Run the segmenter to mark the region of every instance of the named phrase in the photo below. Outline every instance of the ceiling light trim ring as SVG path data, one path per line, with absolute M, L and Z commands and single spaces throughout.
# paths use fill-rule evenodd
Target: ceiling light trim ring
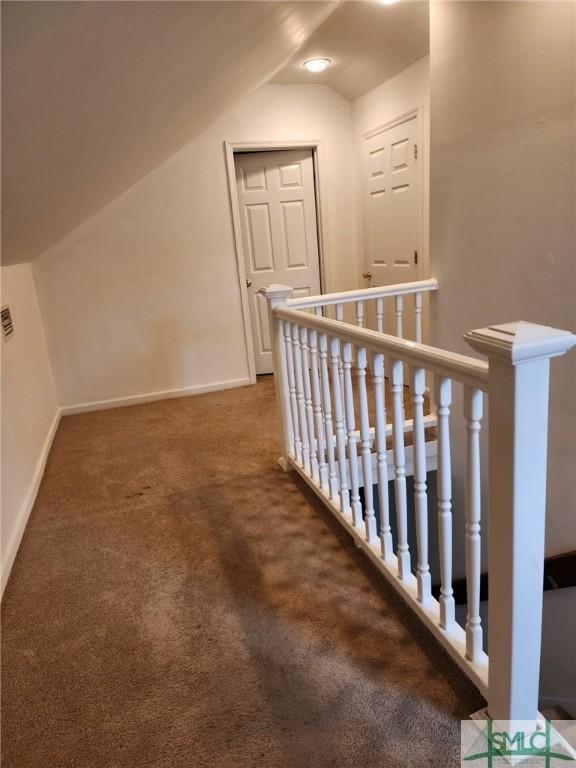
M 319 73 L 323 71 L 332 64 L 331 58 L 323 57 L 318 57 L 307 60 L 302 65 L 310 72 L 315 73 Z

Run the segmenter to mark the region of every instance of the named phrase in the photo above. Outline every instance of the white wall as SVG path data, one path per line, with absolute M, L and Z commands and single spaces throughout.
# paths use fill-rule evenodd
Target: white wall
M 357 240 L 354 167 L 350 103 L 325 86 L 267 85 L 255 92 L 227 116 L 38 258 L 34 266 L 60 403 L 67 407 L 114 399 L 146 397 L 152 393 L 185 392 L 205 387 L 247 383 L 248 373 L 223 145 L 223 141 L 321 140 L 321 192 L 325 205 L 325 255 L 332 272 L 328 290 L 358 286 Z
M 353 103 L 353 125 L 358 172 L 362 169 L 362 135 L 367 132 L 391 121 L 417 107 L 422 107 L 422 141 L 421 152 L 423 178 L 423 273 L 426 277 L 428 273 L 429 208 L 429 169 L 430 165 L 429 138 L 430 108 L 429 57 L 426 56 L 405 69 L 397 75 L 368 92 Z M 362 191 L 358 175 L 359 244 L 363 253 L 362 204 Z
M 460 337 L 468 329 L 514 320 L 524 320 L 576 331 L 576 266 L 574 216 L 575 205 L 574 4 L 559 2 L 454 3 L 431 2 L 431 267 L 441 286 L 432 308 L 436 344 L 455 351 L 473 354 Z M 576 548 L 576 355 L 572 354 L 552 362 L 548 489 L 547 554 Z
M 1 454 L 2 477 L 1 484 L 1 523 L 2 543 L 1 587 L 3 591 L 37 492 L 50 446 L 58 424 L 59 411 L 31 266 L 27 263 L 1 269 L 1 302 L 10 306 L 15 330 L 11 337 L 1 339 Z

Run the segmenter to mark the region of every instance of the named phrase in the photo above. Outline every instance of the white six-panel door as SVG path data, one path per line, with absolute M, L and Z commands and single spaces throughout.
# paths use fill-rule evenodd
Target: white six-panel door
M 271 337 L 268 324 L 266 301 L 258 292 L 260 288 L 276 282 L 294 287 L 294 296 L 320 294 L 320 278 L 313 160 L 312 149 L 241 153 L 235 155 L 236 178 L 245 267 L 257 374 L 272 373 Z
M 363 200 L 366 262 L 367 272 L 371 273 L 372 285 L 386 285 L 416 280 L 420 277 L 419 262 L 421 255 L 421 184 L 419 164 L 419 118 L 415 116 L 398 125 L 370 134 L 364 139 L 363 156 Z

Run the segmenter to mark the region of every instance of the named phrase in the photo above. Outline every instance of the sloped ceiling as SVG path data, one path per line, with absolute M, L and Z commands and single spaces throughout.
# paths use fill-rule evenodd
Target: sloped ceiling
M 330 86 L 348 99 L 354 100 L 424 56 L 429 52 L 429 6 L 427 0 L 405 0 L 389 5 L 373 0 L 356 0 L 341 5 L 316 31 L 286 66 L 273 77 L 271 82 L 282 83 L 309 83 L 313 80 Z M 317 57 L 326 57 L 332 59 L 332 65 L 322 73 L 312 75 L 303 68 L 303 61 Z
M 288 61 L 322 21 L 338 6 L 336 2 L 109 2 L 2 2 L 2 219 L 3 264 L 31 260 L 200 133 Z

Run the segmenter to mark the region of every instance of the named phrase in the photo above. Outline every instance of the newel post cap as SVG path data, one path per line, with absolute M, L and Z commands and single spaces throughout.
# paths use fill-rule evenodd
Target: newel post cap
M 290 298 L 293 292 L 293 288 L 282 284 L 271 284 L 273 285 L 266 286 L 257 291 L 268 299 L 286 299 Z
M 470 346 L 488 357 L 495 357 L 514 365 L 533 360 L 550 358 L 562 355 L 576 345 L 576 336 L 570 332 L 524 321 L 517 321 L 469 331 L 463 338 Z

